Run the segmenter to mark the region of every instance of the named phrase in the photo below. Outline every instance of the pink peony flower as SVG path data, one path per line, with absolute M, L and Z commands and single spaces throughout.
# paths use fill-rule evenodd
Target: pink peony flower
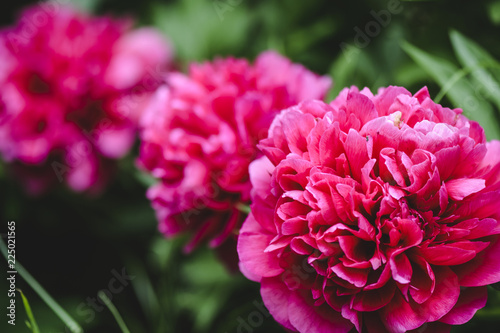
M 108 17 L 93 17 L 68 7 L 40 3 L 24 11 L 16 25 L 0 31 L 0 152 L 4 159 L 13 164 L 15 173 L 21 174 L 30 192 L 40 193 L 52 183 L 65 180 L 72 189 L 79 191 L 94 189 L 103 184 L 110 172 L 111 160 L 119 158 L 128 152 L 134 140 L 138 118 L 151 93 L 159 84 L 159 80 L 155 75 L 171 61 L 171 48 L 154 29 L 144 28 L 131 31 L 131 20 L 114 20 Z
M 261 141 L 259 147 L 266 155 L 250 164 L 250 176 L 253 187 L 251 212 L 241 228 L 238 243 L 241 270 L 250 279 L 260 282 L 263 301 L 276 320 L 289 330 L 296 332 L 448 332 L 451 326 L 466 323 L 487 301 L 487 285 L 500 281 L 499 207 L 497 203 L 500 198 L 500 141 L 486 142 L 482 127 L 462 116 L 460 108 L 452 110 L 433 103 L 425 87 L 413 96 L 403 87 L 382 88 L 374 97 L 369 90 L 345 89 L 330 105 L 317 101 L 305 102 L 284 111 L 273 121 L 267 138 Z
M 233 256 L 233 262 L 237 262 L 235 244 L 236 233 L 246 215 L 238 209 L 238 204 L 250 202 L 250 184 L 247 165 L 259 155 L 256 146 L 257 142 L 264 137 L 274 116 L 281 110 L 309 98 L 323 98 L 330 85 L 330 78 L 319 77 L 306 69 L 273 52 L 265 52 L 258 57 L 254 65 L 250 65 L 246 60 L 230 58 L 216 60 L 212 63 L 191 64 L 188 76 L 178 73 L 169 75 L 165 86 L 159 89 L 142 119 L 141 146 L 138 164 L 161 181 L 150 188 L 147 195 L 156 211 L 159 222 L 159 229 L 168 237 L 184 232 L 189 233 L 192 237 L 184 250 L 190 251 L 203 241 L 209 240 L 210 246 L 220 248 L 224 244 L 224 254 Z

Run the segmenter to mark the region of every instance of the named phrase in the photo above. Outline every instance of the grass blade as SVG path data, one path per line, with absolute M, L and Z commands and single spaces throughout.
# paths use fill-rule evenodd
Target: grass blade
M 54 312 L 66 325 L 72 333 L 82 333 L 83 329 L 46 291 L 25 268 L 16 259 L 16 270 L 19 274 L 26 282 L 38 295 Z M 2 238 L 0 236 L 0 250 L 6 259 L 7 257 L 7 248 Z
M 19 289 L 17 289 L 21 296 L 23 301 L 23 304 L 25 308 L 29 322 L 29 327 L 33 333 L 40 333 L 40 331 L 35 319 L 28 301 L 23 292 Z
M 130 332 L 127 327 L 121 316 L 116 308 L 112 303 L 108 296 L 107 296 L 102 290 L 98 292 L 98 296 L 104 303 L 108 308 L 112 314 L 119 326 L 123 333 L 130 333 Z

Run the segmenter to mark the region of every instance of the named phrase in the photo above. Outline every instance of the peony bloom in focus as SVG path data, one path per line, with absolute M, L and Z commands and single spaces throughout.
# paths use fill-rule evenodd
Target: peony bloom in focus
M 38 4 L 24 11 L 16 25 L 0 31 L 0 153 L 6 161 L 12 163 L 12 170 L 25 182 L 29 192 L 40 193 L 54 183 L 65 181 L 75 191 L 96 189 L 104 184 L 113 166 L 113 161 L 127 153 L 134 140 L 138 118 L 151 93 L 160 83 L 155 73 L 164 69 L 171 59 L 171 50 L 158 32 L 148 28 L 131 30 L 131 20 L 114 20 L 108 17 L 92 17 L 69 8 L 48 2 Z
M 487 285 L 500 281 L 499 205 L 500 193 L 500 141 L 486 142 L 482 127 L 461 115 L 461 109 L 445 108 L 432 102 L 425 87 L 413 96 L 404 87 L 381 88 L 375 97 L 369 90 L 345 89 L 330 105 L 317 101 L 305 102 L 284 111 L 273 121 L 267 138 L 260 142 L 259 147 L 265 155 L 249 165 L 252 184 L 252 211 L 241 228 L 238 243 L 241 270 L 250 279 L 260 282 L 263 301 L 275 320 L 293 332 L 448 332 L 451 326 L 466 323 L 487 301 Z
M 151 200 L 159 221 L 159 229 L 168 237 L 184 232 L 192 236 L 185 249 L 188 253 L 201 242 L 209 241 L 210 246 L 219 248 L 229 257 L 225 262 L 237 262 L 235 246 L 236 233 L 246 216 L 237 206 L 243 203 L 248 205 L 251 187 L 248 175 L 248 164 L 259 155 L 256 146 L 257 142 L 266 135 L 271 121 L 279 111 L 306 99 L 322 99 L 331 85 L 328 77 L 319 77 L 300 65 L 292 63 L 287 59 L 271 51 L 260 54 L 253 66 L 243 59 L 218 59 L 211 63 L 191 64 L 188 75 L 177 73 L 170 74 L 164 87 L 159 88 L 142 119 L 141 138 L 142 142 L 138 164 L 161 181 L 149 189 L 147 196 Z

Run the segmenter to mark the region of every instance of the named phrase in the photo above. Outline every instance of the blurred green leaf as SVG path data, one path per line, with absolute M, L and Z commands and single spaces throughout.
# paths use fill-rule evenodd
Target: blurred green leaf
M 133 173 L 136 179 L 137 180 L 143 185 L 147 187 L 149 187 L 157 183 L 158 183 L 158 179 L 154 178 L 154 177 L 147 173 L 137 169 Z
M 208 333 L 221 309 L 228 299 L 232 290 L 221 284 L 217 284 L 208 288 L 199 288 L 195 290 L 185 290 L 176 294 L 177 304 L 191 312 L 194 318 L 194 332 Z
M 463 66 L 470 69 L 476 84 L 482 87 L 486 93 L 486 97 L 492 100 L 496 105 L 498 110 L 500 110 L 500 85 L 485 68 L 500 68 L 500 64 L 486 51 L 477 44 L 464 36 L 457 31 L 450 31 L 450 38 L 458 59 Z
M 182 274 L 185 280 L 194 286 L 211 285 L 218 283 L 229 282 L 231 281 L 231 276 L 219 260 L 215 256 L 215 254 L 207 249 L 200 249 L 195 259 L 185 263 L 182 268 Z
M 330 91 L 327 98 L 327 101 L 334 99 L 342 89 L 354 85 L 363 88 L 363 82 L 375 82 L 377 79 L 377 75 L 374 64 L 373 59 L 368 56 L 364 50 L 352 45 L 343 43 L 341 46 L 342 53 L 333 63 L 329 72 L 334 81 L 334 87 Z
M 87 12 L 93 12 L 97 7 L 101 1 L 102 0 L 70 0 L 69 2 L 74 6 L 83 10 Z
M 407 86 L 411 86 L 419 83 L 420 82 L 425 82 L 428 78 L 428 74 L 419 67 L 412 63 L 406 63 L 400 67 L 395 74 L 395 81 L 398 85 Z
M 187 238 L 183 237 L 176 237 L 172 239 L 167 239 L 159 234 L 158 236 L 151 240 L 151 244 L 150 246 L 152 254 L 151 259 L 151 265 L 158 268 L 163 271 L 167 270 L 172 263 L 173 260 L 181 254 L 181 250 Z
M 361 50 L 355 46 L 344 42 L 341 46 L 342 52 L 333 63 L 330 70 L 330 75 L 334 80 L 333 88 L 330 91 L 327 97 L 327 102 L 335 98 L 343 88 L 347 86 L 350 82 L 358 66 L 359 61 L 361 56 Z
M 229 274 L 224 266 L 217 258 L 213 252 L 202 248 L 197 251 L 193 257 L 183 263 L 181 269 L 181 279 L 186 282 L 188 288 L 179 291 L 176 295 L 178 304 L 193 314 L 194 318 L 194 328 L 195 332 L 210 332 L 210 328 L 215 320 L 221 309 L 227 301 L 236 285 L 240 282 L 240 279 L 235 279 L 235 276 Z
M 144 313 L 148 318 L 151 323 L 159 317 L 162 317 L 159 300 L 145 266 L 141 260 L 133 255 L 128 255 L 127 257 L 128 267 L 130 267 L 130 271 L 136 278 L 131 282 L 137 297 L 140 303 Z
M 251 211 L 251 209 L 249 205 L 245 204 L 240 202 L 241 203 L 237 203 L 235 206 L 238 210 L 244 213 L 249 214 Z
M 467 117 L 480 123 L 485 130 L 486 136 L 490 139 L 500 139 L 500 127 L 492 107 L 486 100 L 477 97 L 476 91 L 471 83 L 463 77 L 465 72 L 449 61 L 429 54 L 406 42 L 402 43 L 403 50 L 431 77 L 439 84 L 455 107 L 462 108 Z
M 234 54 L 236 50 L 241 49 L 247 43 L 248 31 L 252 16 L 245 12 L 245 6 L 241 3 L 232 5 L 235 2 L 192 0 L 187 0 L 168 5 L 156 3 L 153 8 L 152 14 L 155 25 L 163 31 L 173 42 L 178 58 L 184 61 L 200 61 L 210 59 L 217 55 Z
M 500 1 L 495 1 L 488 4 L 488 13 L 489 17 L 493 24 L 500 25 Z
M 319 42 L 335 32 L 337 30 L 337 26 L 336 22 L 329 18 L 326 18 L 322 20 L 318 20 L 309 26 L 293 31 L 287 38 L 286 44 L 287 46 L 287 52 L 291 54 L 300 54 L 307 53 L 308 51 L 314 44 Z

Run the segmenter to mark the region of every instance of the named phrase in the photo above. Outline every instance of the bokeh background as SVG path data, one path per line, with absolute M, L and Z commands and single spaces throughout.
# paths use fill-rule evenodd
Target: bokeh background
M 356 85 L 373 89 L 388 85 L 402 85 L 414 93 L 424 85 L 443 105 L 463 108 L 467 116 L 480 122 L 489 138 L 500 138 L 499 114 L 500 110 L 500 1 L 396 1 L 365 1 L 207 0 L 159 1 L 105 0 L 59 0 L 60 3 L 72 3 L 91 12 L 116 16 L 133 15 L 139 25 L 155 25 L 172 41 L 176 54 L 176 68 L 184 71 L 190 61 L 210 60 L 217 56 L 237 56 L 253 60 L 262 50 L 274 49 L 318 73 L 331 75 L 335 83 L 328 97 L 328 102 L 345 86 Z M 110 280 L 124 269 L 133 279 L 113 296 L 112 300 L 132 332 L 199 332 L 279 332 L 283 331 L 260 306 L 259 286 L 238 274 L 230 274 L 208 249 L 202 248 L 190 256 L 182 254 L 182 239 L 167 241 L 157 232 L 154 214 L 144 194 L 149 182 L 134 166 L 137 145 L 130 155 L 121 161 L 113 182 L 100 196 L 75 194 L 62 186 L 44 196 L 30 197 L 9 174 L 5 164 L 0 163 L 0 232 L 6 233 L 7 221 L 16 220 L 16 257 L 63 307 L 81 324 L 86 332 L 121 332 L 110 312 L 99 305 L 94 309 L 90 304 L 100 289 L 107 289 Z M 488 304 L 469 324 L 454 328 L 452 332 L 497 332 L 500 325 L 500 292 L 490 287 Z M 52 333 L 69 332 L 53 312 L 18 275 L 17 284 L 29 299 L 36 319 L 42 331 Z M 14 3 L 4 0 L 0 6 L 0 23 L 3 27 L 14 22 L 20 9 L 34 1 L 21 0 Z M 29 332 L 24 323 L 26 316 L 18 295 L 16 328 L 7 325 L 5 315 L 0 321 L 0 332 Z M 3 258 L 0 273 L 0 308 L 7 307 L 5 268 Z

